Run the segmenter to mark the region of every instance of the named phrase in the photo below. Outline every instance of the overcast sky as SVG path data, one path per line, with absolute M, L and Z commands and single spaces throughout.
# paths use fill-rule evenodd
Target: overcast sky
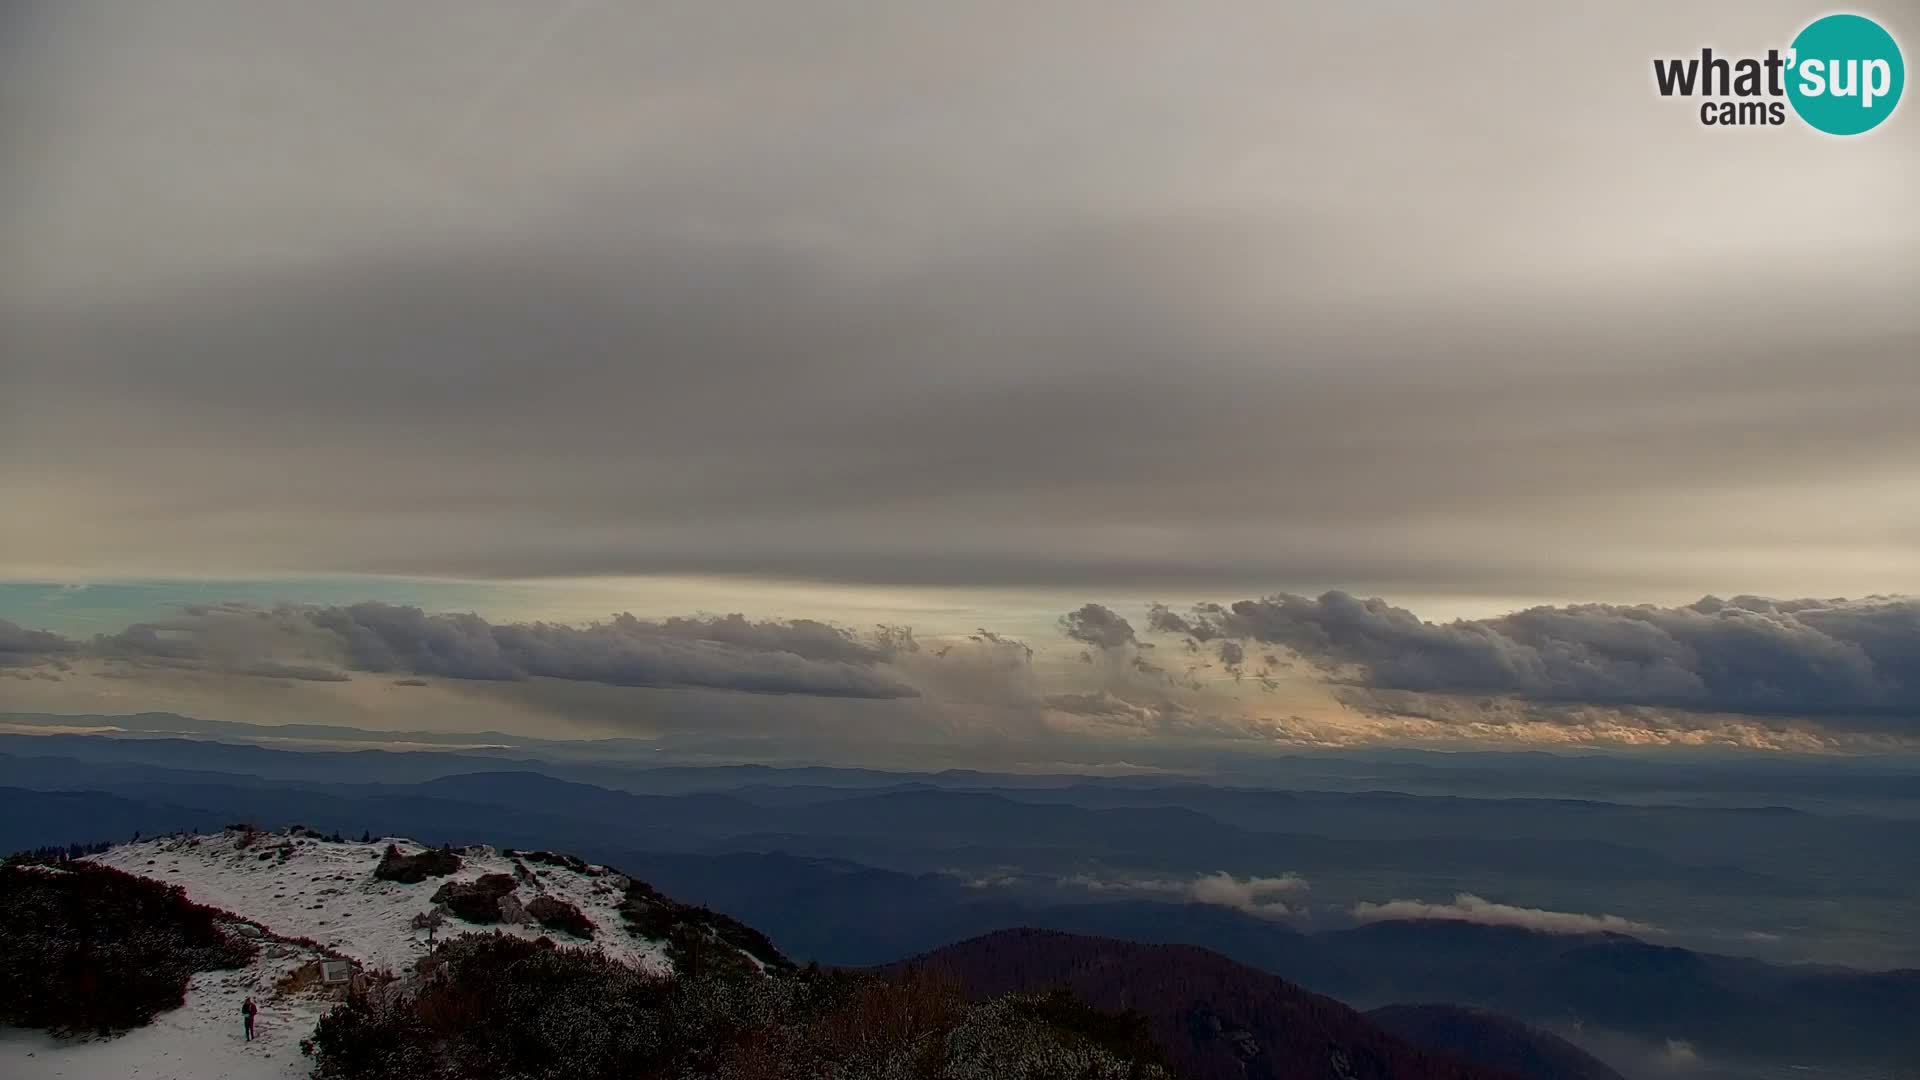
M 1720 131 L 1652 89 L 1652 57 L 1779 48 L 1824 7 L 1802 3 L 1368 5 L 1025 3 L 95 3 L 67 1 L 0 7 L 0 580 L 54 582 L 251 580 L 249 598 L 272 603 L 259 581 L 344 577 L 361 596 L 516 619 L 745 610 L 756 617 L 1012 629 L 1052 652 L 1056 616 L 1094 600 L 1145 628 L 1145 607 L 1343 590 L 1439 618 L 1489 616 L 1530 602 L 1688 603 L 1703 595 L 1859 596 L 1920 593 L 1920 130 L 1911 101 L 1872 135 L 1836 140 L 1800 125 Z M 1920 671 L 1895 670 L 1845 705 L 1890 708 Z M 72 635 L 72 619 L 41 599 L 0 619 Z M 1920 11 L 1884 3 L 1874 13 L 1914 52 Z M 417 599 L 423 578 L 472 583 L 445 604 Z M 1672 705 L 1671 694 L 1582 694 L 1610 705 Z M 1523 679 L 1475 689 L 1547 693 Z

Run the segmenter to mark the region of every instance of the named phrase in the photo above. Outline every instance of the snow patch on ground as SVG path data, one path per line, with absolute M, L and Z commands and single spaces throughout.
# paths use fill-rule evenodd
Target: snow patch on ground
M 182 886 L 191 900 L 244 916 L 282 936 L 311 938 L 370 969 L 403 973 L 428 951 L 426 932 L 412 929 L 413 916 L 432 909 L 431 896 L 446 882 L 470 882 L 490 873 L 517 876 L 515 860 L 488 846 L 463 848 L 460 871 L 408 885 L 374 878 L 373 873 L 389 843 L 409 855 L 425 849 L 403 837 L 339 843 L 317 838 L 262 834 L 243 848 L 233 832 L 224 834 L 165 838 L 118 846 L 92 858 L 103 865 Z M 592 866 L 586 874 L 564 867 L 521 861 L 534 880 L 520 883 L 516 892 L 523 904 L 542 893 L 572 903 L 598 927 L 592 941 L 584 941 L 531 924 L 472 925 L 450 916 L 439 935 L 495 930 L 530 939 L 546 935 L 558 943 L 604 951 L 608 956 L 663 975 L 672 971 L 663 943 L 638 938 L 628 930 L 618 911 L 628 881 L 624 876 Z
M 438 935 L 491 930 L 596 950 L 647 971 L 671 973 L 664 943 L 633 935 L 618 911 L 629 881 L 618 873 L 591 866 L 585 870 L 515 859 L 489 847 L 464 848 L 459 872 L 410 885 L 377 879 L 373 873 L 389 843 L 410 855 L 424 848 L 401 837 L 343 843 L 302 835 L 228 833 L 164 837 L 115 847 L 91 858 L 100 864 L 183 887 L 190 900 L 227 911 L 280 937 L 309 939 L 370 969 L 403 973 L 428 952 L 427 932 L 413 929 L 414 915 L 432 910 L 431 896 L 447 881 L 469 882 L 487 874 L 513 874 L 522 903 L 544 894 L 571 903 L 597 926 L 591 942 L 530 924 L 471 925 L 449 916 Z M 162 1014 L 150 1025 L 110 1039 L 57 1040 L 42 1033 L 0 1029 L 0 1076 L 12 1080 L 44 1080 L 55 1077 L 94 1080 L 291 1080 L 309 1075 L 310 1064 L 297 1047 L 334 999 L 319 991 L 275 999 L 275 985 L 285 974 L 322 956 L 312 948 L 265 940 L 259 958 L 245 969 L 199 973 L 192 978 L 183 1007 Z M 260 1008 L 255 1042 L 244 1042 L 240 1003 L 251 995 Z

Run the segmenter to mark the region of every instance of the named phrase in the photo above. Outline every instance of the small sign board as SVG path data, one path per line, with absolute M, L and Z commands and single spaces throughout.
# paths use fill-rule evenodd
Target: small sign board
M 350 982 L 354 972 L 354 963 L 347 960 L 326 960 L 321 962 L 321 980 L 324 985 L 342 985 Z

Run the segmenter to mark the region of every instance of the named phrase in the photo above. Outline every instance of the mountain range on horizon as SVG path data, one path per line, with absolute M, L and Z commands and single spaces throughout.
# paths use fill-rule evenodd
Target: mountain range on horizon
M 1792 937 L 1685 935 L 1664 912 L 1598 915 L 1623 881 L 1643 894 L 1662 879 L 1681 892 L 1738 887 L 1744 909 L 1766 901 L 1795 911 L 1828 893 L 1818 882 L 1783 872 L 1774 854 L 1795 846 L 1841 877 L 1880 873 L 1893 909 L 1915 824 L 1900 819 L 1771 808 L 1650 806 L 1591 799 L 1485 798 L 1061 777 L 1036 786 L 996 786 L 994 778 L 803 770 L 590 767 L 591 784 L 570 766 L 527 759 L 472 772 L 470 756 L 444 751 L 321 752 L 194 741 L 0 735 L 0 842 L 18 848 L 215 828 L 233 820 L 357 835 L 368 829 L 432 841 L 568 851 L 629 870 L 671 895 L 730 915 L 766 933 L 785 954 L 830 965 L 877 966 L 1006 929 L 1032 928 L 1154 945 L 1196 946 L 1363 1009 L 1444 1002 L 1461 1011 L 1431 1018 L 1431 1035 L 1501 1041 L 1474 1009 L 1637 1060 L 1682 1045 L 1700 1061 L 1828 1061 L 1836 1067 L 1902 1059 L 1916 1052 L 1905 1018 L 1920 1002 L 1920 973 L 1909 966 L 1810 962 Z M 1468 871 L 1495 900 L 1451 898 Z M 1507 900 L 1551 879 L 1555 904 Z M 1528 830 L 1489 842 L 1520 807 Z M 344 767 L 387 779 L 355 783 L 332 778 Z
M 62 1070 L 115 1070 L 144 1057 L 148 1066 L 239 1078 L 294 1076 L 318 1039 L 325 1071 L 328 1017 L 353 999 L 310 975 L 334 957 L 412 994 L 437 992 L 429 966 L 442 948 L 462 950 L 460 934 L 512 934 L 511 940 L 556 942 L 643 973 L 683 978 L 715 964 L 721 949 L 741 979 L 792 979 L 798 970 L 748 927 L 679 903 L 617 870 L 551 852 L 476 847 L 438 850 L 386 835 L 357 841 L 300 827 L 270 833 L 234 826 L 216 834 L 175 834 L 117 846 L 71 861 L 11 861 L 0 872 L 0 897 L 10 911 L 44 885 L 75 886 L 116 870 L 180 888 L 185 902 L 209 906 L 222 934 L 256 949 L 253 961 L 190 978 L 178 1003 L 116 1038 L 41 1042 L 0 1039 L 0 1061 L 21 1078 L 66 1075 Z M 1486 1020 L 1501 1036 L 1463 1040 L 1453 1030 L 1444 1049 L 1394 1031 L 1340 1004 L 1204 950 L 1186 946 L 1154 946 L 1055 932 L 1013 930 L 987 935 L 893 965 L 894 975 L 929 976 L 977 1001 L 1064 992 L 1100 1011 L 1141 1014 L 1155 1044 L 1181 1080 L 1326 1076 L 1327 1080 L 1618 1080 L 1603 1066 L 1547 1034 L 1510 1021 Z M 262 1035 L 237 1057 L 215 1033 L 242 995 L 262 1003 Z M 34 926 L 13 923 L 4 937 L 9 949 L 38 947 Z M 421 913 L 440 910 L 438 945 Z M 84 950 L 63 963 L 84 962 Z

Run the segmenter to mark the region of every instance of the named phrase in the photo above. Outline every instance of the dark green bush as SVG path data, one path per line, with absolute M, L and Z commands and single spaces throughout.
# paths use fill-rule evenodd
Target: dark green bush
M 1106 1017 L 1066 999 L 1012 997 L 971 1005 L 955 987 L 928 978 L 823 972 L 816 968 L 767 976 L 734 968 L 662 977 L 647 975 L 595 952 L 493 933 L 457 937 L 427 962 L 416 994 L 360 993 L 322 1018 L 312 1041 L 317 1080 L 424 1080 L 428 1078 L 511 1077 L 521 1080 L 657 1080 L 710 1077 L 716 1080 L 852 1080 L 856 1078 L 1038 1080 L 1166 1078 L 1150 1043 L 1142 1043 L 1137 1018 Z
M 580 938 L 592 938 L 596 930 L 595 923 L 572 904 L 551 896 L 541 895 L 526 903 L 526 912 L 546 929 L 567 933 Z
M 219 925 L 224 913 L 189 902 L 180 888 L 87 862 L 36 864 L 21 859 L 0 870 L 0 1024 L 61 1033 L 110 1032 L 143 1026 L 159 1013 L 182 1005 L 189 978 L 197 971 L 239 968 L 251 961 L 257 948 L 250 942 L 224 932 Z
M 501 934 L 467 934 L 451 941 L 438 953 L 426 986 L 416 996 L 385 999 L 361 993 L 321 1018 L 313 1040 L 321 1080 L 416 1080 L 430 1076 L 607 1077 L 638 1075 L 661 1061 L 660 1014 L 671 985 L 586 950 L 560 948 Z
M 443 877 L 458 871 L 462 865 L 461 857 L 449 849 L 429 849 L 413 855 L 403 855 L 395 845 L 389 844 L 374 872 L 376 878 L 407 884 L 418 884 L 430 877 Z
M 644 882 L 631 880 L 618 909 L 634 934 L 650 939 L 668 942 L 668 954 L 679 970 L 687 971 L 686 964 L 708 960 L 736 965 L 745 963 L 738 954 L 745 953 L 772 970 L 792 970 L 795 966 L 764 934 L 725 914 L 673 901 Z
M 515 891 L 517 884 L 513 876 L 506 874 L 487 874 L 471 882 L 448 882 L 439 887 L 431 898 L 431 902 L 445 906 L 452 915 L 465 921 L 478 924 L 499 923 L 503 917 L 500 902 L 503 897 Z

